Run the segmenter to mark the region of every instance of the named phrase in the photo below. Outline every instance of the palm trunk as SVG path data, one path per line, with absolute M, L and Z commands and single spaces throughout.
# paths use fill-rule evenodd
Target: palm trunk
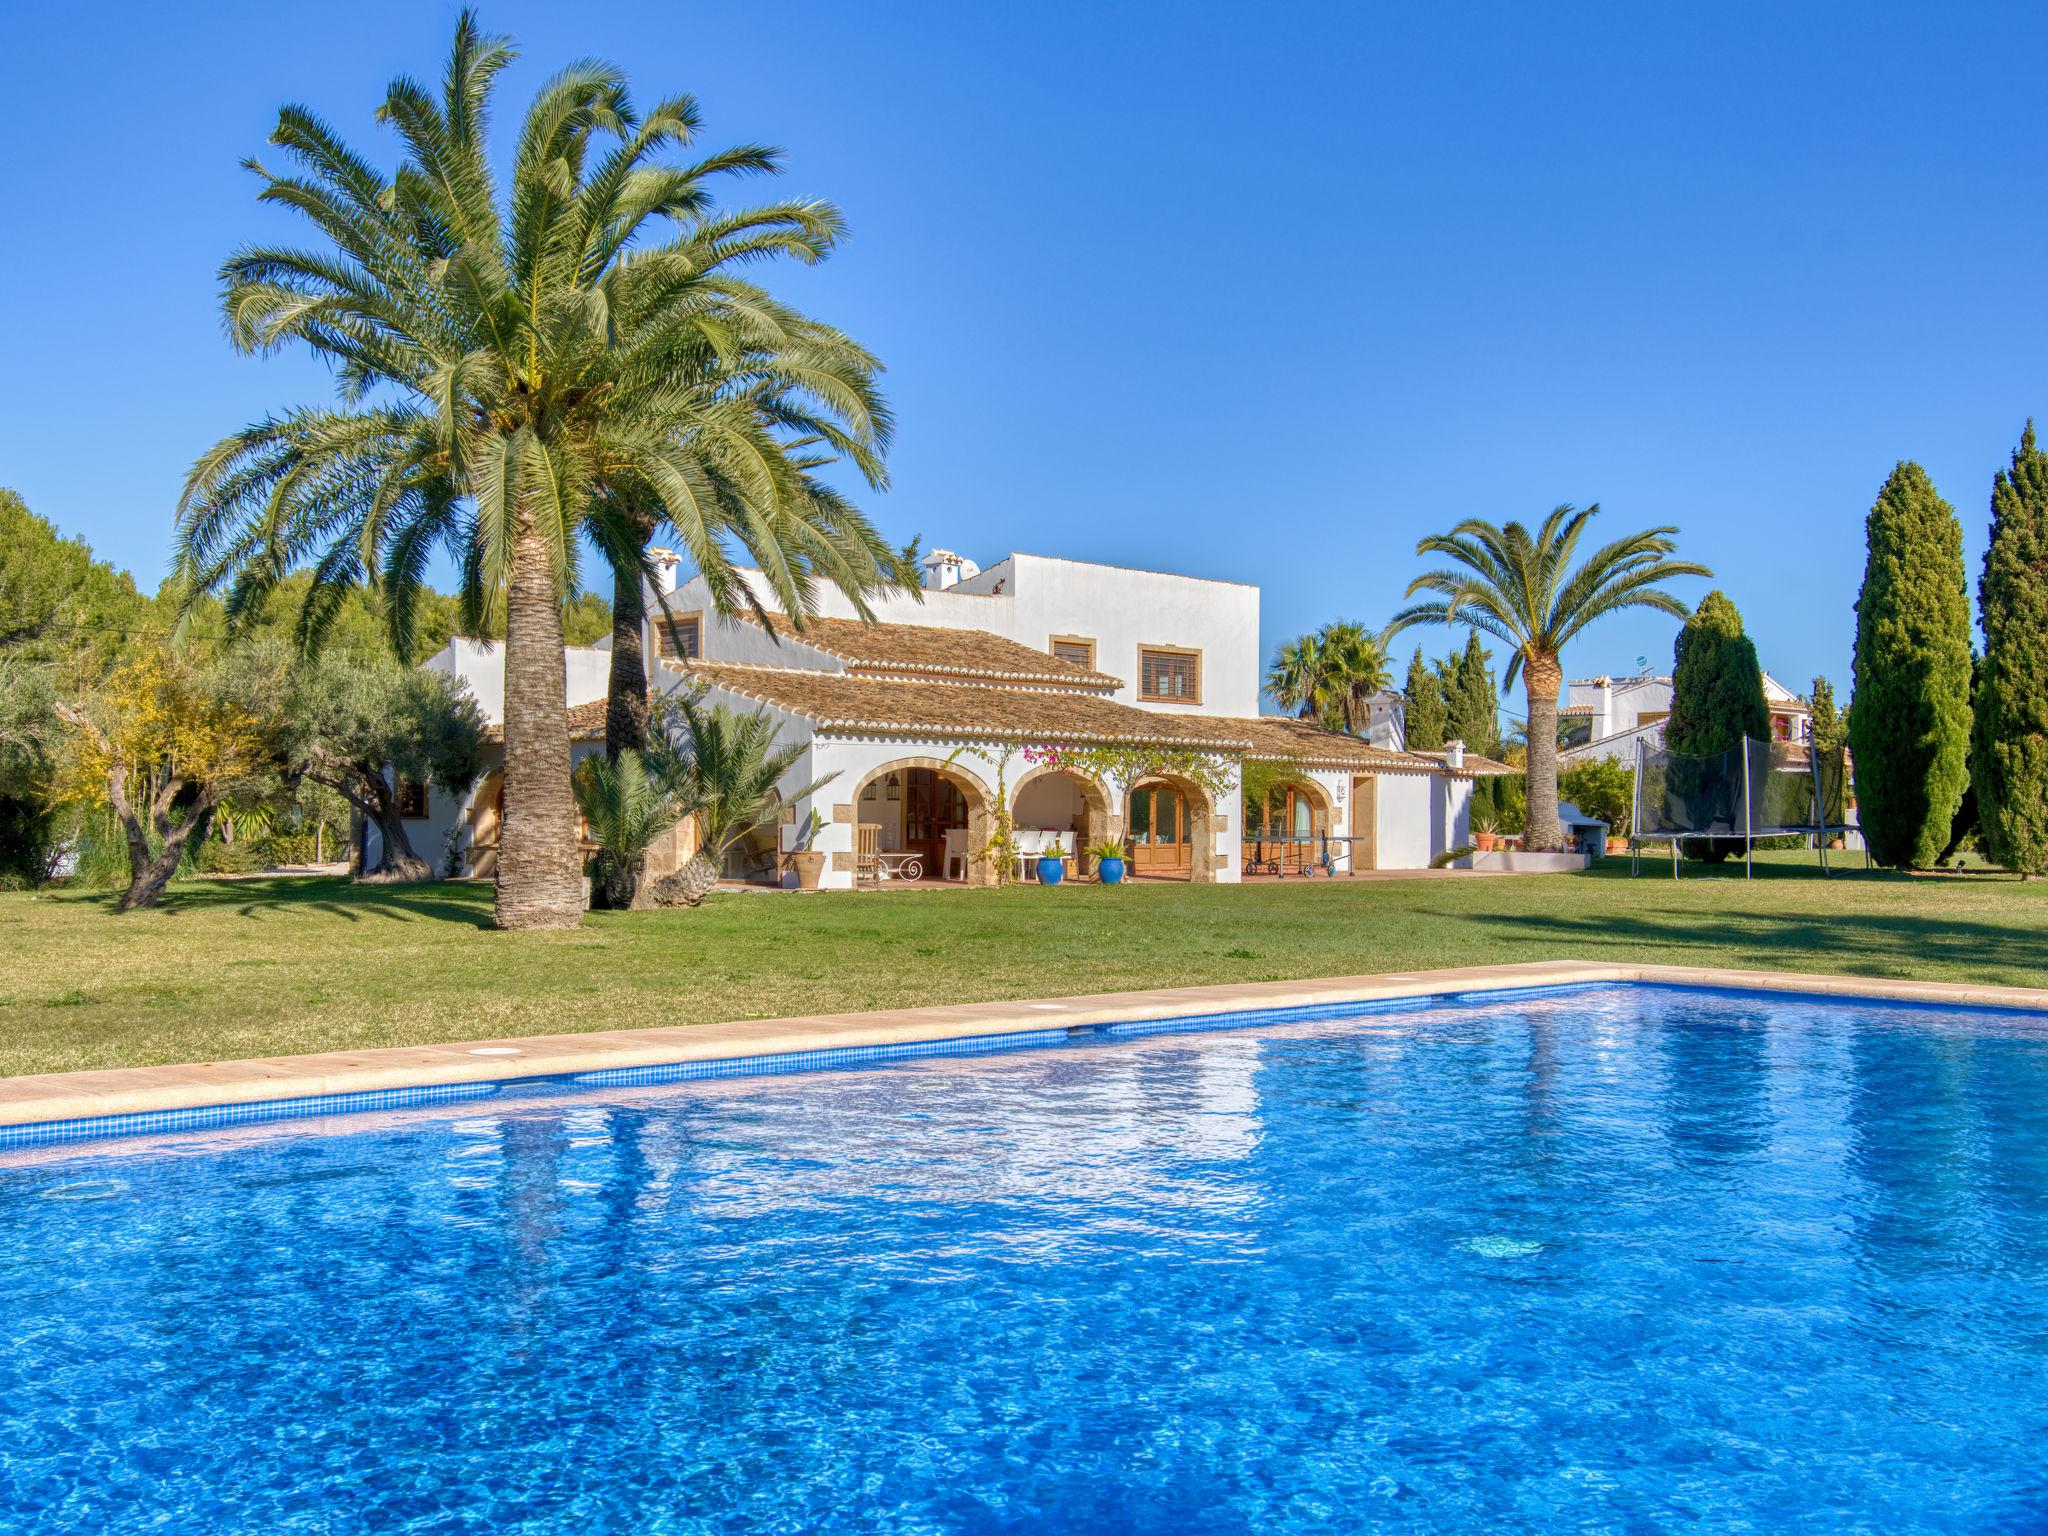
M 514 543 L 508 592 L 504 709 L 504 806 L 496 881 L 495 923 L 504 929 L 569 928 L 579 924 L 584 904 L 566 713 L 566 684 L 559 594 L 546 542 L 528 514 L 522 514 Z
M 649 687 L 643 644 L 644 606 L 641 575 L 637 564 L 615 570 L 612 639 L 606 722 L 606 753 L 615 761 L 623 751 L 645 752 L 649 714 Z M 639 552 L 644 555 L 651 528 L 641 533 Z
M 1549 654 L 1524 659 L 1524 679 L 1527 692 L 1527 746 L 1525 848 L 1538 851 L 1560 851 L 1564 841 L 1558 813 L 1557 725 L 1557 698 L 1563 675 L 1559 659 Z

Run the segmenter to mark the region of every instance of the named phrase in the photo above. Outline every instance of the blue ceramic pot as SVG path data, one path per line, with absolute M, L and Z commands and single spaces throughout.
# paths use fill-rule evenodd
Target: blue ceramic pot
M 1040 857 L 1037 863 L 1037 868 L 1040 884 L 1053 885 L 1060 883 L 1064 873 L 1064 862 L 1060 857 Z
M 1120 857 L 1104 858 L 1098 861 L 1098 871 L 1102 884 L 1120 884 L 1125 876 L 1125 861 Z

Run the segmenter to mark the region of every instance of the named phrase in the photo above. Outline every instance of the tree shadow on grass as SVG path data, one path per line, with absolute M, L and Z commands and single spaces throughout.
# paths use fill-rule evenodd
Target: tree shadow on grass
M 1828 970 L 1845 974 L 1893 977 L 1940 968 L 1964 980 L 2039 986 L 2048 972 L 2048 938 L 2021 927 L 1942 917 L 1874 914 L 1776 917 L 1764 914 L 1641 909 L 1633 913 L 1588 915 L 1500 914 L 1468 919 L 1523 938 L 1642 956 L 1651 950 L 1695 952 L 1703 963 L 1811 970 L 1820 961 Z
M 493 888 L 484 882 L 425 882 L 413 884 L 360 884 L 335 876 L 284 876 L 271 878 L 197 882 L 173 887 L 161 903 L 164 911 L 178 914 L 232 911 L 247 918 L 265 914 L 316 914 L 356 922 L 372 917 L 401 923 L 435 919 L 487 930 L 493 926 Z

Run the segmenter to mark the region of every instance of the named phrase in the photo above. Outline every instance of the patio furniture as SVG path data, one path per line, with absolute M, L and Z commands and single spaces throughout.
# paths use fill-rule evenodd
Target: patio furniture
M 965 880 L 969 861 L 967 842 L 967 830 L 963 827 L 951 827 L 944 830 L 943 845 L 943 867 L 940 875 L 947 880 Z M 960 872 L 956 877 L 953 871 L 957 862 Z
M 1064 831 L 1053 829 L 1016 829 L 1011 836 L 1016 849 L 1017 874 L 1020 881 L 1031 878 L 1032 868 L 1040 857 L 1056 852 L 1065 857 L 1073 857 L 1076 847 L 1076 834 L 1070 830 Z

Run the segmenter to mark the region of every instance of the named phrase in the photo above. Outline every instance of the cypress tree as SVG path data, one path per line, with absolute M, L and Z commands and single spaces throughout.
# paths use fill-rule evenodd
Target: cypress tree
M 1446 706 L 1440 681 L 1424 660 L 1422 652 L 1418 645 L 1411 660 L 1404 689 L 1405 737 L 1407 750 L 1419 752 L 1434 752 L 1442 749 L 1445 741 Z
M 1992 494 L 1990 539 L 1978 592 L 1986 643 L 1976 695 L 1971 758 L 1980 833 L 1992 859 L 2027 876 L 2048 872 L 2048 454 L 2037 448 L 2033 423 L 2029 420 L 2010 467 L 1996 475 Z
M 1463 740 L 1469 750 L 1483 755 L 1497 756 L 1501 746 L 1498 719 L 1498 688 L 1488 653 L 1475 631 L 1469 634 L 1465 651 L 1438 664 L 1446 707 L 1445 737 Z
M 1738 609 L 1721 591 L 1710 591 L 1681 629 L 1674 646 L 1673 701 L 1664 734 L 1667 748 L 1678 755 L 1706 756 L 1728 751 L 1745 738 L 1768 741 L 1770 727 L 1761 669 L 1754 643 L 1745 633 Z
M 1731 751 L 1745 739 L 1769 739 L 1769 712 L 1754 642 L 1745 633 L 1739 612 L 1725 593 L 1709 591 L 1681 629 L 1674 646 L 1673 699 L 1663 738 L 1669 751 L 1688 757 L 1710 757 Z M 1687 856 L 1715 862 L 1745 851 L 1742 838 L 1684 838 L 1682 847 Z M 1674 765 L 1674 785 L 1681 793 L 1705 794 L 1707 785 L 1686 783 L 1696 765 Z M 1730 808 L 1740 781 L 1732 777 L 1721 781 L 1720 792 Z
M 1887 479 L 1867 519 L 1867 564 L 1858 601 L 1852 705 L 1848 721 L 1861 828 L 1872 858 L 1886 866 L 1924 868 L 1933 864 L 1946 844 L 1965 787 L 1971 720 L 1970 620 L 1959 523 L 1920 465 L 1902 460 Z

